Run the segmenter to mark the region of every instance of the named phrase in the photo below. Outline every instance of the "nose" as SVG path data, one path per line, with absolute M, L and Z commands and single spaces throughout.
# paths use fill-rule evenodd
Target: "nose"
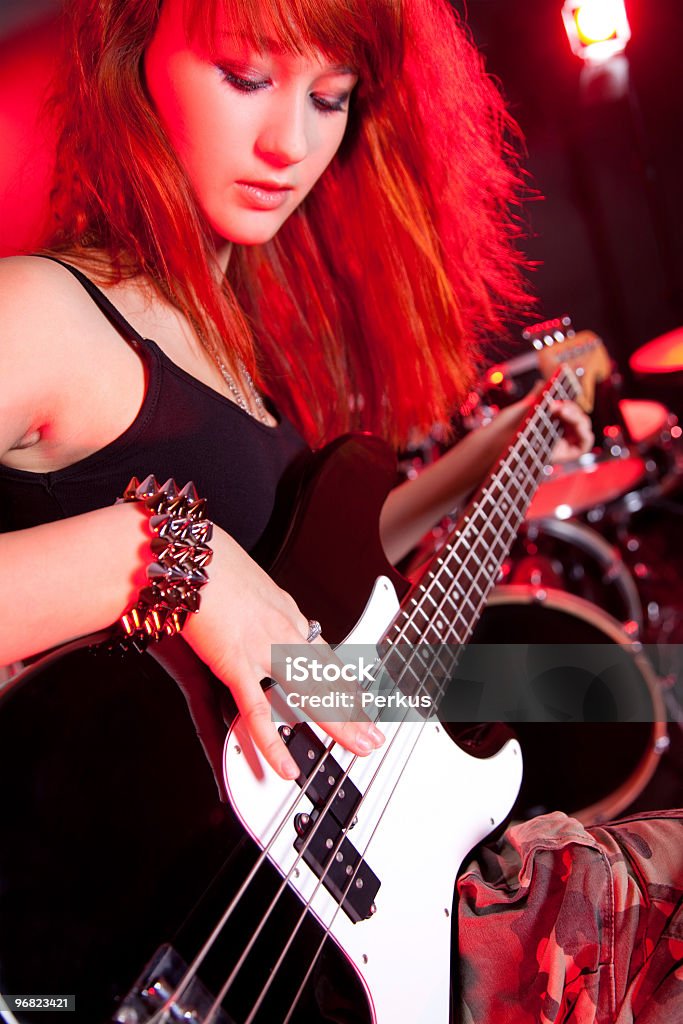
M 305 100 L 297 99 L 279 105 L 272 111 L 272 115 L 259 134 L 257 142 L 257 150 L 259 155 L 275 166 L 287 166 L 299 163 L 306 157 L 309 151 L 308 129 L 305 104 Z

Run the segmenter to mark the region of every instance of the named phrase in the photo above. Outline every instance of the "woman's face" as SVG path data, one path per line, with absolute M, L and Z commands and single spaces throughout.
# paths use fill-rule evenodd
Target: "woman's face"
M 260 244 L 272 238 L 286 219 L 301 202 L 330 163 L 340 144 L 347 124 L 349 99 L 357 78 L 351 69 L 334 65 L 321 54 L 303 57 L 284 53 L 275 46 L 263 53 L 253 52 L 244 40 L 226 33 L 215 44 L 209 54 L 201 43 L 187 40 L 183 19 L 183 0 L 164 0 L 157 28 L 145 56 L 145 73 L 148 89 L 163 126 L 196 191 L 201 207 L 218 238 L 242 244 Z

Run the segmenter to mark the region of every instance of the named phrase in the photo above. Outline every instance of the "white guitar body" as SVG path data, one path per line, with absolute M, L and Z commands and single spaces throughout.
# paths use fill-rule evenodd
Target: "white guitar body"
M 227 736 L 224 755 L 224 775 L 229 798 L 246 831 L 267 851 L 270 859 L 354 965 L 365 986 L 376 1024 L 448 1024 L 449 1012 L 451 914 L 456 873 L 468 851 L 502 821 L 511 808 L 521 784 L 522 760 L 518 743 L 509 740 L 493 757 L 478 760 L 462 751 L 435 721 L 380 722 L 387 741 L 381 749 L 364 758 L 357 758 L 336 744 L 332 754 L 344 770 L 353 762 L 348 775 L 363 796 L 356 823 L 347 836 L 381 882 L 373 916 L 354 924 L 295 849 L 294 815 L 311 811 L 311 802 L 295 783 L 285 782 L 272 771 L 254 747 L 238 718 Z M 344 644 L 376 644 L 400 608 L 390 580 L 379 577 L 364 613 Z M 329 744 L 329 737 L 313 724 L 314 733 Z

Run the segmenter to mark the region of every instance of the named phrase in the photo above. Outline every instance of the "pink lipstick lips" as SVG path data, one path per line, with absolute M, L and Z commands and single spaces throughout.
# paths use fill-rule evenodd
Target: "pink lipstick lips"
M 236 185 L 247 204 L 255 209 L 272 210 L 281 207 L 286 201 L 289 194 L 293 189 L 291 185 L 262 181 L 255 182 L 247 181 L 237 181 Z

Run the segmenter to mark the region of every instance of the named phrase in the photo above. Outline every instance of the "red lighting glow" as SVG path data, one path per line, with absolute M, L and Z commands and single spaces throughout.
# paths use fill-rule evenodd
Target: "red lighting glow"
M 631 31 L 625 7 L 624 0 L 565 0 L 562 15 L 572 51 L 583 59 L 591 62 L 598 63 L 623 52 L 631 36 Z

